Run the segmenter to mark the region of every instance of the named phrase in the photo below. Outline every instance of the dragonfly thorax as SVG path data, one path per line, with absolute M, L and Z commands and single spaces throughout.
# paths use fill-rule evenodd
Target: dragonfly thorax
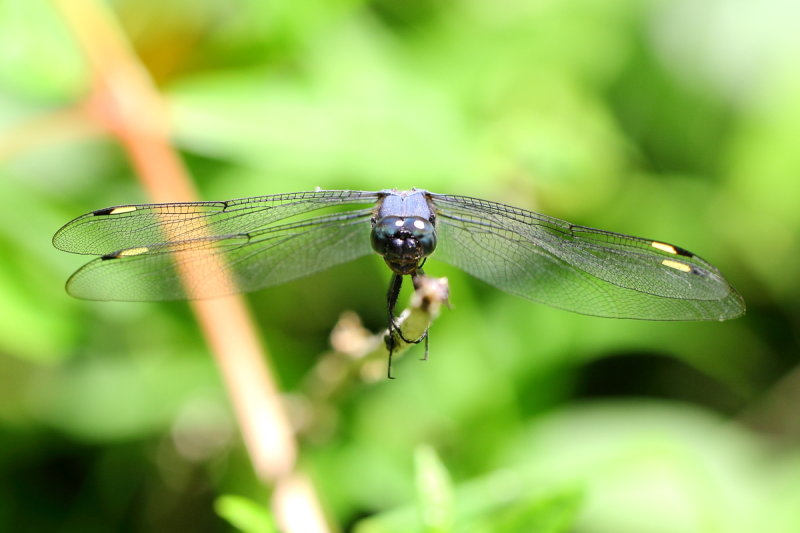
M 405 275 L 413 274 L 419 266 L 420 262 L 434 251 L 436 244 L 435 228 L 431 222 L 423 217 L 411 216 L 406 217 L 386 216 L 374 222 L 372 230 L 371 239 L 373 249 L 382 256 L 387 264 L 396 274 Z

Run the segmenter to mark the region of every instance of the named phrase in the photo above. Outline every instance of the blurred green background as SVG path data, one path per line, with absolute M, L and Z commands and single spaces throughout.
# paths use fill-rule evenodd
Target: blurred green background
M 747 300 L 747 317 L 724 323 L 660 323 L 599 319 L 562 312 L 503 294 L 433 259 L 425 270 L 450 278 L 453 305 L 432 328 L 430 360 L 421 364 L 414 353 L 395 364 L 396 380 L 356 384 L 343 395 L 328 416 L 304 434 L 302 464 L 313 477 L 333 524 L 363 533 L 425 531 L 625 533 L 800 532 L 800 275 L 800 32 L 800 3 L 789 0 L 505 0 L 262 1 L 258 0 L 117 0 L 108 4 L 170 106 L 173 136 L 205 200 L 325 188 L 368 189 L 417 187 L 501 201 L 592 226 L 678 243 L 715 263 Z M 0 10 L 0 531 L 107 532 L 235 531 L 213 508 L 222 494 L 263 502 L 266 493 L 252 473 L 216 369 L 186 304 L 93 303 L 70 299 L 62 287 L 68 275 L 86 261 L 51 248 L 51 235 L 66 221 L 92 209 L 147 200 L 120 147 L 76 112 L 90 87 L 87 66 L 57 10 L 44 0 L 4 0 Z M 388 270 L 377 255 L 248 297 L 284 389 L 302 404 L 302 380 L 329 345 L 328 334 L 342 312 L 353 309 L 374 332 L 382 328 Z

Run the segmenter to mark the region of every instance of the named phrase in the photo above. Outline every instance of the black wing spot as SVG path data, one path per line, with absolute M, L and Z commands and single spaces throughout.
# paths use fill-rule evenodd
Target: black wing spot
M 690 273 L 693 274 L 701 276 L 708 276 L 708 272 L 702 269 L 696 267 L 692 265 L 691 268 Z

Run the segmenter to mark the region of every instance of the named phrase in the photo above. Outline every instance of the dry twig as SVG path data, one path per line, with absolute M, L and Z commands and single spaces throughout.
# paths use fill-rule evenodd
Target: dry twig
M 192 302 L 192 307 L 215 357 L 224 381 L 256 473 L 263 482 L 274 485 L 272 507 L 283 531 L 309 533 L 329 531 L 311 482 L 295 468 L 297 446 L 274 379 L 266 363 L 266 352 L 257 335 L 248 311 L 239 296 Z M 145 189 L 156 202 L 194 201 L 196 197 L 192 182 L 179 156 L 169 141 L 169 129 L 166 106 L 143 66 L 133 52 L 115 19 L 104 3 L 94 0 L 54 0 L 63 18 L 86 55 L 93 78 L 93 90 L 83 110 L 103 128 L 117 138 L 126 151 Z

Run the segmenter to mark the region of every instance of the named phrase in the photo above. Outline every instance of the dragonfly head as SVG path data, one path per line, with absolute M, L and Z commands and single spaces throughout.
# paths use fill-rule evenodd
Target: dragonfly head
M 382 256 L 387 264 L 396 274 L 405 275 L 413 274 L 419 266 L 420 262 L 434 251 L 436 244 L 436 236 L 433 224 L 428 220 L 422 217 L 414 216 L 401 217 L 397 216 L 387 216 L 376 220 L 373 224 L 371 239 L 373 249 Z

